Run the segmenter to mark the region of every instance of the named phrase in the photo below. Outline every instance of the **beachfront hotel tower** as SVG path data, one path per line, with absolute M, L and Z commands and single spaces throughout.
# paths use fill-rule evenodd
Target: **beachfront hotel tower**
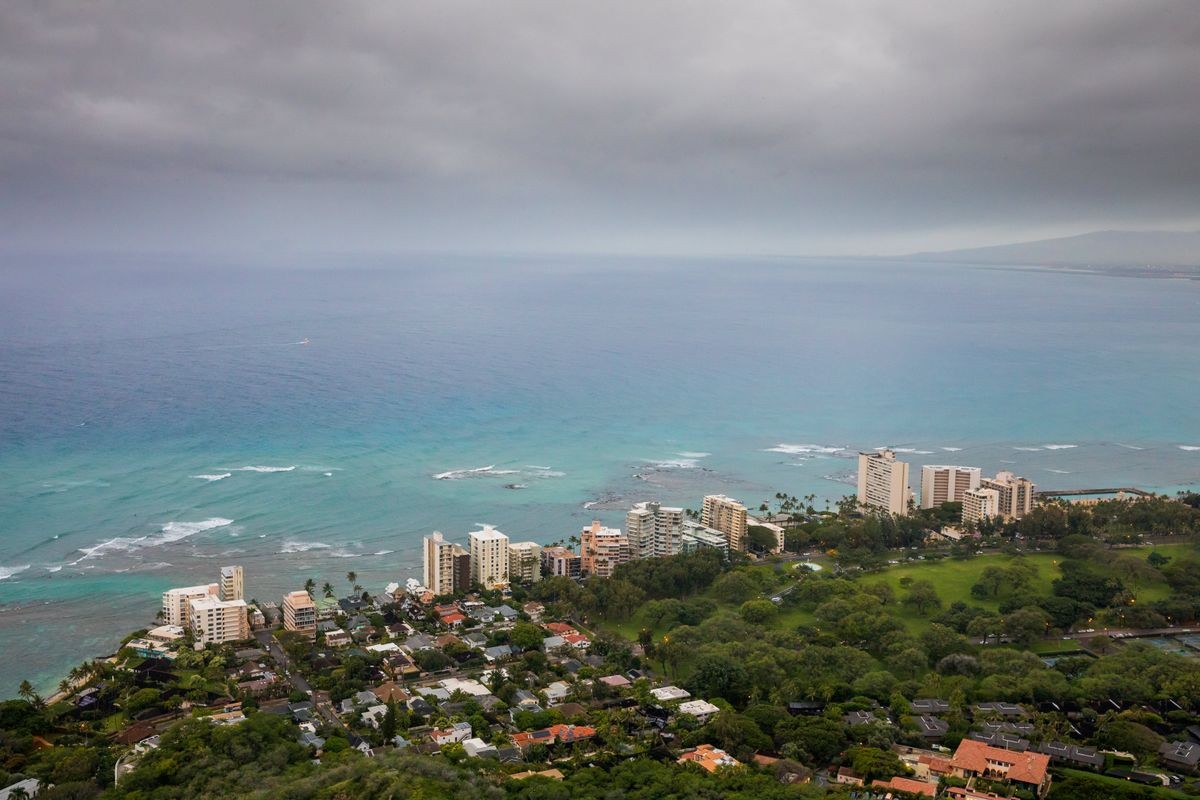
M 212 595 L 192 600 L 189 606 L 190 614 L 189 625 L 196 643 L 206 645 L 246 640 L 250 638 L 247 605 L 244 599 L 224 600 Z
M 460 545 L 447 541 L 439 530 L 425 537 L 423 543 L 424 565 L 423 580 L 424 586 L 437 596 L 451 594 L 457 591 L 465 591 L 471 582 L 469 553 Z
M 489 525 L 485 525 L 482 530 L 472 532 L 468 535 L 472 581 L 488 589 L 498 588 L 507 585 L 509 581 L 509 537 Z
M 702 509 L 701 521 L 704 526 L 721 532 L 726 537 L 729 551 L 746 551 L 747 511 L 745 505 L 738 501 L 723 495 L 709 495 L 704 498 Z
M 952 466 L 948 465 L 924 465 L 921 472 L 920 495 L 920 508 L 925 509 L 935 508 L 946 502 L 964 502 L 964 494 L 967 490 L 980 488 L 981 470 L 977 467 Z
M 217 583 L 171 589 L 162 594 L 162 624 L 185 628 L 190 625 L 190 617 L 189 606 L 192 601 L 218 595 L 220 588 Z
M 998 515 L 1004 518 L 1010 519 L 1023 517 L 1032 510 L 1035 497 L 1036 485 L 1026 478 L 1015 476 L 1011 471 L 1001 471 L 993 478 L 985 478 L 981 480 L 981 487 L 996 490 L 998 494 Z
M 626 536 L 628 540 L 631 557 L 636 559 L 676 555 L 682 551 L 682 538 L 684 515 L 684 509 L 677 507 L 667 507 L 655 502 L 642 502 L 634 505 L 626 517 Z
M 963 500 L 962 521 L 968 524 L 977 524 L 990 517 L 998 516 L 1000 496 L 998 491 L 990 488 L 976 488 L 965 491 Z
M 909 464 L 896 459 L 895 452 L 889 449 L 860 453 L 858 461 L 857 498 L 860 505 L 866 508 L 876 509 L 899 515 L 907 515 L 911 491 L 909 487 Z

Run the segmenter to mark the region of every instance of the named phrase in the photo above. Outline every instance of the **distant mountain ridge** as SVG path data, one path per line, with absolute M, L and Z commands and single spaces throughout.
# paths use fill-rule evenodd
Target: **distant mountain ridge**
M 1114 231 L 1093 232 L 1074 236 L 984 247 L 944 251 L 917 253 L 903 257 L 908 260 L 933 261 L 947 261 L 982 264 L 1065 267 L 1120 268 L 1144 270 L 1200 269 L 1200 232 L 1142 231 Z

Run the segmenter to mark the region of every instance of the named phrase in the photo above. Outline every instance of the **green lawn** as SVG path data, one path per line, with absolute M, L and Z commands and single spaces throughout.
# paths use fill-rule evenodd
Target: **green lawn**
M 900 584 L 901 579 L 906 578 L 928 580 L 932 582 L 945 606 L 960 601 L 992 610 L 998 610 L 1000 600 L 992 598 L 981 600 L 973 598 L 970 593 L 971 586 L 977 582 L 984 569 L 990 566 L 1006 567 L 1014 560 L 1012 556 L 997 554 L 961 559 L 945 559 L 933 561 L 917 561 L 891 567 L 881 573 L 862 579 L 866 585 L 885 583 L 893 588 L 898 599 L 904 596 L 905 590 Z M 1036 566 L 1037 572 L 1030 594 L 1050 595 L 1052 581 L 1062 575 L 1057 565 L 1062 558 L 1055 554 L 1034 553 L 1023 557 L 1026 562 Z M 901 609 L 901 616 L 911 613 Z

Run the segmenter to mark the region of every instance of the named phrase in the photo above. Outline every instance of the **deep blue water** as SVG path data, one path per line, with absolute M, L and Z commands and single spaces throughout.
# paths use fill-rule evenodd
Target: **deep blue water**
M 1021 472 L 1045 487 L 1135 485 L 1171 491 L 1200 482 L 1200 419 L 1200 283 L 936 265 L 800 260 L 413 259 L 284 268 L 166 262 L 10 263 L 0 266 L 0 694 L 10 694 L 23 676 L 52 686 L 72 662 L 110 649 L 117 636 L 152 619 L 162 588 L 211 580 L 224 562 L 246 565 L 248 594 L 273 599 L 308 576 L 343 587 L 350 568 L 372 589 L 419 572 L 419 537 L 436 528 L 461 539 L 477 523 L 494 523 L 515 539 L 554 540 L 573 534 L 594 516 L 619 527 L 629 503 L 654 497 L 694 508 L 712 490 L 733 494 L 754 505 L 780 490 L 835 500 L 848 492 L 854 449 L 890 445 L 908 450 L 915 481 L 921 463 L 962 463 Z

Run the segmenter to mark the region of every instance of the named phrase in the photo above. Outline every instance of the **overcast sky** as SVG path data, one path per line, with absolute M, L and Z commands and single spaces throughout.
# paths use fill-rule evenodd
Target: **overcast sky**
M 885 253 L 1004 242 L 1104 228 L 1200 228 L 1200 3 L 1085 0 L 974 2 L 646 2 L 253 2 L 135 3 L 11 0 L 0 6 L 0 250 L 291 251 L 473 250 L 722 253 Z

